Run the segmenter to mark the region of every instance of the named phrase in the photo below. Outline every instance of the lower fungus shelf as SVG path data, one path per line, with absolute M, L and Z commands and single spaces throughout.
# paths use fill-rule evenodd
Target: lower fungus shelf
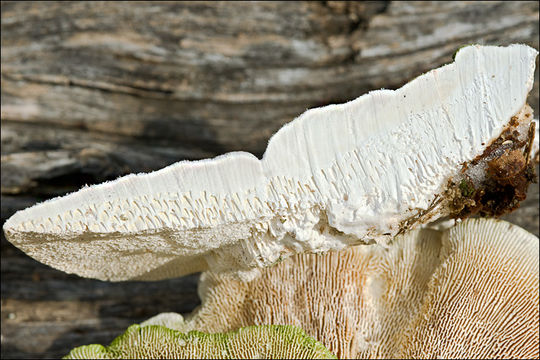
M 186 345 L 197 337 L 200 347 L 191 346 L 189 355 L 197 358 L 214 357 L 254 358 L 258 355 L 276 358 L 325 357 L 334 354 L 339 358 L 537 358 L 539 354 L 539 258 L 538 238 L 515 225 L 494 219 L 468 219 L 452 227 L 444 227 L 440 230 L 425 228 L 397 236 L 389 248 L 377 244 L 359 246 L 323 254 L 299 254 L 261 271 L 259 276 L 247 282 L 221 273 L 206 272 L 201 275 L 199 286 L 202 305 L 184 319 L 181 315 L 170 313 L 161 314 L 129 329 L 126 335 L 117 339 L 107 348 L 91 346 L 77 348 L 68 356 L 94 358 L 101 354 L 123 357 L 133 354 L 153 358 L 166 350 L 168 357 L 185 356 Z M 240 329 L 244 332 L 237 342 L 230 340 L 241 333 L 223 334 Z M 250 343 L 251 350 L 241 351 L 245 343 Z M 136 347 L 128 339 L 139 339 Z M 148 330 L 157 325 L 165 328 Z M 493 343 L 505 344 L 496 348 Z M 228 355 L 220 353 L 225 348 Z M 270 324 L 288 325 L 282 327 Z

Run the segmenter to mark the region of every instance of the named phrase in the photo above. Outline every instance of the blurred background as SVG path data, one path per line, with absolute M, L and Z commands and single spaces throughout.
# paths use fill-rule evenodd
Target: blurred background
M 322 1 L 308 2 L 1 2 L 1 223 L 16 211 L 40 201 L 130 173 L 151 171 L 184 159 L 200 159 L 242 149 L 261 157 L 271 134 L 307 109 L 350 100 L 376 88 L 394 89 L 428 70 L 450 62 L 457 48 L 470 43 L 504 45 L 523 42 L 539 50 L 539 5 L 538 1 L 486 2 L 438 2 L 377 1 L 361 2 Z M 93 343 L 108 344 L 128 326 L 162 312 L 188 313 L 199 304 L 196 287 L 198 275 L 158 282 L 107 283 L 68 275 L 34 261 L 7 242 L 2 233 L 1 254 L 1 358 L 29 358 L 62 357 L 73 347 Z M 519 210 L 504 217 L 539 236 L 538 187 L 536 183 Z M 535 84 L 528 103 L 539 113 L 538 64 Z

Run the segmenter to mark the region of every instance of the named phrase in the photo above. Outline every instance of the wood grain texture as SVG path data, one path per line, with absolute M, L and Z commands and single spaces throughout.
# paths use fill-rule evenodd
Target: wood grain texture
M 211 157 L 231 150 L 247 150 L 261 157 L 271 134 L 308 108 L 347 101 L 371 90 L 381 88 L 395 89 L 429 69 L 451 62 L 453 53 L 461 46 L 472 43 L 506 45 L 512 43 L 525 43 L 539 49 L 539 2 L 368 2 L 350 3 L 330 1 L 326 2 L 40 2 L 2 2 L 1 106 L 1 223 L 16 211 L 42 200 L 133 172 L 150 171 L 181 160 Z M 106 283 L 65 274 L 35 262 L 2 239 L 1 358 L 54 357 L 64 356 L 72 347 L 95 342 L 107 344 L 127 327 L 162 311 L 189 312 L 198 304 L 195 276 L 150 283 Z M 532 186 L 522 208 L 505 218 L 538 235 L 538 185 Z M 529 104 L 539 113 L 538 69 Z

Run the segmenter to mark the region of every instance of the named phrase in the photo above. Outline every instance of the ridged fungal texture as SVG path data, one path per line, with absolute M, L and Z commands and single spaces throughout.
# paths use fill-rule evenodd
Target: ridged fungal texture
M 433 274 L 421 309 L 404 334 L 399 358 L 516 358 L 531 359 L 540 357 L 539 276 L 539 238 L 516 226 L 502 221 L 473 219 L 447 231 L 443 238 L 441 253 L 442 263 Z
M 297 253 L 336 250 L 357 244 L 388 243 L 397 234 L 408 231 L 423 223 L 448 215 L 463 217 L 478 211 L 499 214 L 515 208 L 530 180 L 521 167 L 510 174 L 519 190 L 510 190 L 501 203 L 481 195 L 495 177 L 482 159 L 489 156 L 492 163 L 503 156 L 502 164 L 528 157 L 529 146 L 519 139 L 510 146 L 503 141 L 530 137 L 529 127 L 531 116 L 526 116 L 526 98 L 533 85 L 536 50 L 524 45 L 512 45 L 507 47 L 471 46 L 460 49 L 452 63 L 425 73 L 398 89 L 373 91 L 347 103 L 309 110 L 281 129 L 271 138 L 262 160 L 243 152 L 229 153 L 209 160 L 180 162 L 149 174 L 130 175 L 39 204 L 15 214 L 3 225 L 7 239 L 37 260 L 67 272 L 105 280 L 156 280 L 208 269 L 235 272 L 246 280 L 257 274 L 256 268 L 269 265 Z M 498 142 L 508 128 L 514 126 L 512 118 L 520 118 L 513 138 Z M 474 194 L 467 189 L 472 183 Z
M 323 254 L 299 254 L 261 272 L 261 276 L 249 282 L 240 281 L 230 276 L 209 272 L 203 273 L 199 287 L 202 305 L 185 319 L 176 314 L 162 314 L 149 320 L 147 324 L 164 325 L 182 331 L 224 332 L 250 325 L 285 324 L 300 327 L 325 346 L 339 358 L 539 358 L 539 250 L 537 237 L 510 223 L 492 219 L 469 219 L 452 228 L 443 230 L 421 229 L 397 236 L 393 245 L 388 248 L 382 245 L 358 246 L 342 251 Z
M 64 359 L 154 359 L 158 358 L 173 359 L 331 359 L 336 358 L 323 345 L 308 336 L 300 329 L 290 326 L 253 326 L 222 334 L 206 334 L 201 332 L 193 331 L 186 334 L 160 326 L 152 325 L 146 326 L 132 325 L 125 333 L 117 338 L 107 347 L 96 345 L 83 346 L 73 349 Z

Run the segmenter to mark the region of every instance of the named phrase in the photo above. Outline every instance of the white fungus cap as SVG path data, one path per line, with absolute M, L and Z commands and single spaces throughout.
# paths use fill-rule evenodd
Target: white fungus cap
M 385 243 L 402 230 L 401 225 L 411 217 L 430 209 L 432 220 L 449 214 L 447 209 L 432 207 L 451 177 L 458 174 L 463 165 L 481 154 L 501 133 L 512 117 L 522 109 L 533 84 L 536 50 L 525 45 L 501 47 L 475 45 L 460 49 L 452 63 L 419 76 L 399 89 L 373 91 L 345 104 L 328 106 L 309 110 L 285 126 L 272 137 L 262 160 L 246 152 L 233 152 L 209 160 L 180 162 L 148 174 L 129 175 L 110 182 L 84 188 L 77 192 L 47 201 L 16 213 L 3 225 L 7 239 L 37 260 L 67 272 L 105 280 L 160 279 L 208 269 L 221 270 L 246 270 L 271 264 L 280 258 L 304 251 L 321 252 L 360 243 Z

